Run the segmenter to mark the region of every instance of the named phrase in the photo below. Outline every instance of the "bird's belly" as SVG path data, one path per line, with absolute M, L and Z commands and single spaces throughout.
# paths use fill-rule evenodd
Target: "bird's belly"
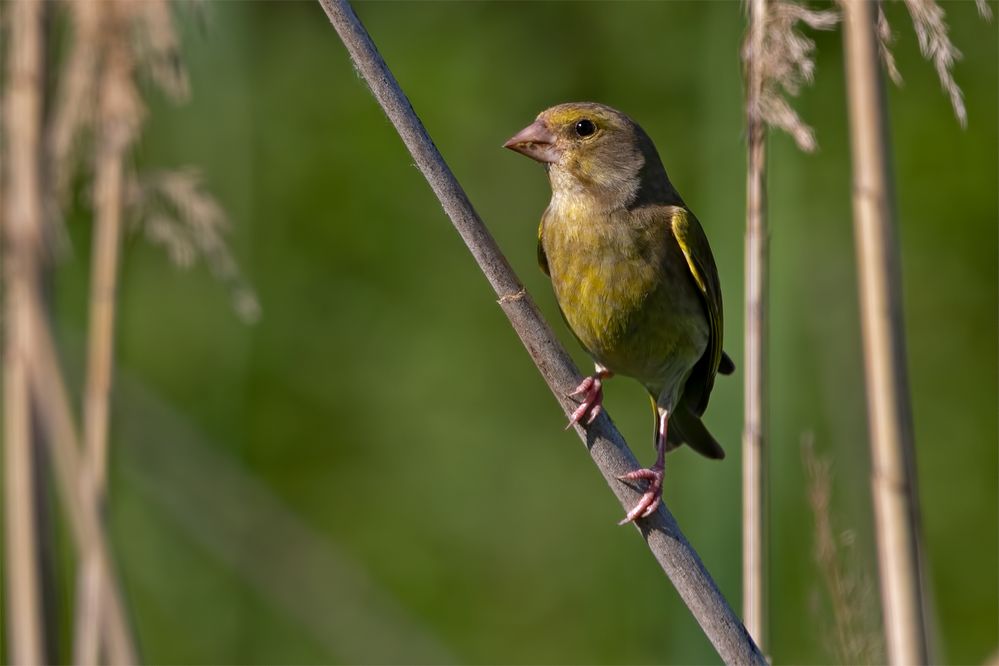
M 651 266 L 644 259 L 626 257 L 610 260 L 603 256 L 582 254 L 560 266 L 552 266 L 552 276 L 558 301 L 568 325 L 593 358 L 613 372 L 635 378 L 656 395 L 684 380 L 706 348 L 709 331 L 702 303 L 689 275 L 671 270 L 669 262 Z

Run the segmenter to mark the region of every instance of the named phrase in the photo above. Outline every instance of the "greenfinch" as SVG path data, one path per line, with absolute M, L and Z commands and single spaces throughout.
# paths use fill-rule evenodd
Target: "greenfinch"
M 722 299 L 717 270 L 705 233 L 670 181 L 652 140 L 632 118 L 607 106 L 594 103 L 566 103 L 545 110 L 530 124 L 503 145 L 545 165 L 553 195 L 542 217 L 538 237 L 538 260 L 542 269 L 550 278 L 560 310 L 571 331 L 595 362 L 595 373 L 584 380 L 572 395 L 582 400 L 569 422 L 590 425 L 601 411 L 602 381 L 616 373 L 637 379 L 650 394 L 656 419 L 656 463 L 620 477 L 625 481 L 647 481 L 647 491 L 620 523 L 632 522 L 657 511 L 662 495 L 666 452 L 685 443 L 709 458 L 724 458 L 724 451 L 701 421 L 717 374 L 735 371 L 731 359 L 722 351 L 723 325 Z

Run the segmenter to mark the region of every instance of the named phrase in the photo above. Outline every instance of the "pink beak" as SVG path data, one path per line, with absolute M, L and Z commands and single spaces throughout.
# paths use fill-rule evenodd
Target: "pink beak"
M 502 145 L 504 147 L 524 155 L 542 163 L 556 163 L 559 159 L 562 152 L 555 147 L 556 137 L 541 120 L 537 120 L 519 132 Z

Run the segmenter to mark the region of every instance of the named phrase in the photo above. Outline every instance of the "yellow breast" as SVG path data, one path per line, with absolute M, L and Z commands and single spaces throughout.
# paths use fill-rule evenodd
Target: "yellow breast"
M 542 240 L 556 297 L 568 326 L 594 359 L 614 372 L 634 377 L 650 388 L 658 386 L 663 375 L 689 371 L 705 348 L 708 332 L 702 306 L 689 276 L 684 273 L 686 266 L 666 224 L 637 221 L 625 211 L 602 213 L 583 203 L 553 199 L 542 223 Z

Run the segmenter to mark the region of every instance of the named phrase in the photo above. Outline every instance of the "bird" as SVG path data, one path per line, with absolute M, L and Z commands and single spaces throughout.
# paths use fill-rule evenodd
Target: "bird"
M 568 421 L 588 428 L 602 411 L 603 382 L 615 374 L 634 378 L 649 392 L 655 417 L 655 463 L 619 477 L 624 482 L 647 482 L 645 493 L 619 524 L 631 523 L 655 513 L 661 503 L 666 453 L 685 443 L 707 458 L 723 459 L 724 451 L 702 422 L 717 373 L 732 374 L 736 366 L 723 350 L 723 310 L 719 275 L 705 231 L 671 182 L 652 139 L 632 118 L 614 108 L 590 101 L 560 104 L 542 111 L 533 122 L 502 145 L 544 165 L 553 193 L 539 225 L 537 255 L 540 268 L 549 276 L 562 317 L 578 341 L 593 359 L 595 370 L 569 395 L 580 402 Z

